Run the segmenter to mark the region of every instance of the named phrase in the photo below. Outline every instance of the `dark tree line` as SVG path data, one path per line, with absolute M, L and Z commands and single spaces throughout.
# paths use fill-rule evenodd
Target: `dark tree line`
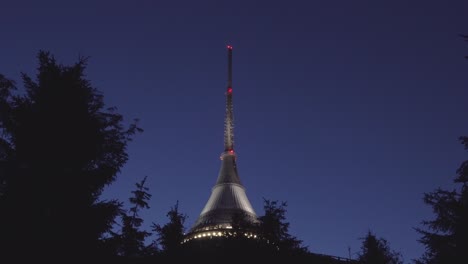
M 240 235 L 227 239 L 210 239 L 202 243 L 183 243 L 187 216 L 179 211 L 178 201 L 167 213 L 168 222 L 164 224 L 153 223 L 151 232 L 142 229 L 141 211 L 149 209 L 150 192 L 146 184 L 146 177 L 137 183 L 130 199 L 130 208 L 125 209 L 119 200 L 100 200 L 103 189 L 114 181 L 128 158 L 127 145 L 136 133 L 142 131 L 135 122 L 125 127 L 123 118 L 115 108 L 105 108 L 102 94 L 85 78 L 86 58 L 80 58 L 77 63 L 67 66 L 60 65 L 51 54 L 42 51 L 37 54 L 39 63 L 35 79 L 22 73 L 22 92 L 18 91 L 15 82 L 0 74 L 0 263 L 20 263 L 27 259 L 68 262 L 77 261 L 94 262 L 100 260 L 111 260 L 115 263 L 162 263 L 184 260 L 200 262 L 238 262 L 250 258 L 260 262 L 317 263 L 403 264 L 401 254 L 390 249 L 388 242 L 383 238 L 378 238 L 370 231 L 363 240 L 362 247 L 357 260 L 338 259 L 328 256 L 311 253 L 301 240 L 290 234 L 286 214 L 287 203 L 264 199 L 264 214 L 259 217 L 259 223 L 254 225 L 244 222 L 241 215 L 233 217 L 233 228 L 239 231 L 255 231 L 261 239 L 250 239 Z M 416 228 L 421 235 L 420 242 L 426 246 L 426 252 L 416 263 L 423 264 L 468 263 L 468 161 L 464 161 L 458 169 L 454 181 L 459 187 L 453 190 L 438 189 L 424 195 L 424 202 L 434 209 L 435 219 L 422 222 L 424 228 Z M 459 141 L 468 149 L 468 136 L 462 136 Z
M 454 182 L 461 186 L 452 190 L 446 190 L 439 188 L 434 191 L 424 195 L 424 202 L 431 206 L 435 215 L 435 219 L 423 221 L 424 228 L 416 228 L 421 235 L 420 241 L 426 248 L 425 254 L 415 263 L 426 264 L 435 264 L 450 263 L 457 264 L 468 263 L 468 160 L 463 162 L 458 169 Z M 468 151 L 468 136 L 461 136 L 460 141 Z
M 118 200 L 101 201 L 100 196 L 104 188 L 112 183 L 128 158 L 127 145 L 136 133 L 142 131 L 135 122 L 126 127 L 122 115 L 114 108 L 105 108 L 102 94 L 85 78 L 86 58 L 79 58 L 78 62 L 70 66 L 60 65 L 50 53 L 42 51 L 38 53 L 38 66 L 35 78 L 22 74 L 22 86 L 19 91 L 13 81 L 0 74 L 0 262 L 21 262 L 32 257 L 37 260 L 70 262 L 70 260 L 87 262 L 116 257 L 123 259 L 135 259 L 145 257 L 180 255 L 180 252 L 194 252 L 195 246 L 181 245 L 184 234 L 186 216 L 179 211 L 178 203 L 167 212 L 168 222 L 163 225 L 153 223 L 152 230 L 157 236 L 149 246 L 145 242 L 153 233 L 141 229 L 143 220 L 140 216 L 141 211 L 149 208 L 148 201 L 151 196 L 145 184 L 146 178 L 137 184 L 130 200 L 131 207 L 126 210 Z M 268 250 L 307 252 L 301 241 L 289 234 L 289 223 L 285 222 L 286 204 L 265 200 L 265 215 L 260 218 L 260 225 L 256 227 L 268 241 L 270 246 L 259 246 Z M 238 238 L 228 242 L 235 246 L 247 243 Z M 237 222 L 238 228 L 245 228 L 245 223 Z
M 365 237 L 362 240 L 361 252 L 358 255 L 358 259 L 359 263 L 366 264 L 403 264 L 401 253 L 391 250 L 389 244 L 387 240 L 383 238 L 377 238 L 377 236 L 370 231 L 369 231 Z
M 41 51 L 38 55 L 39 64 L 35 78 L 22 74 L 24 93 L 17 93 L 14 82 L 0 74 L 0 157 L 2 176 L 2 194 L 0 200 L 0 247 L 4 253 L 0 257 L 20 258 L 26 250 L 30 255 L 50 259 L 73 255 L 80 256 L 85 259 L 100 254 L 100 238 L 114 223 L 115 216 L 119 214 L 120 203 L 116 200 L 102 201 L 99 197 L 105 186 L 111 184 L 128 158 L 126 148 L 133 135 L 140 130 L 135 123 L 126 128 L 123 124 L 123 117 L 112 108 L 105 109 L 102 95 L 83 77 L 87 59 L 81 58 L 73 66 L 61 66 L 49 53 Z
M 468 160 L 462 162 L 456 171 L 456 175 L 453 181 L 458 187 L 452 190 L 446 190 L 439 188 L 432 192 L 424 194 L 424 201 L 427 205 L 431 206 L 435 215 L 435 219 L 422 221 L 424 228 L 419 228 L 415 229 L 421 234 L 420 242 L 426 247 L 426 252 L 420 259 L 415 261 L 418 264 L 443 264 L 447 263 L 456 264 L 468 263 Z M 467 151 L 468 149 L 468 136 L 462 136 L 458 139 Z M 468 35 L 460 35 L 464 40 L 468 42 Z M 464 57 L 468 60 L 468 55 Z
M 264 258 L 312 256 L 300 240 L 289 233 L 289 224 L 286 220 L 286 202 L 264 200 L 264 215 L 259 218 L 259 224 L 253 227 L 242 221 L 243 217 L 233 219 L 236 230 L 255 230 L 262 239 L 255 241 L 240 236 L 229 240 L 208 242 L 204 246 L 181 243 L 184 237 L 186 215 L 180 212 L 178 202 L 167 212 L 168 222 L 162 225 L 153 222 L 151 233 L 141 229 L 143 220 L 140 216 L 141 210 L 149 209 L 148 201 L 152 197 L 146 185 L 146 177 L 137 184 L 130 199 L 130 208 L 125 210 L 119 200 L 102 201 L 100 197 L 104 187 L 112 183 L 127 160 L 127 145 L 136 133 L 142 131 L 135 122 L 126 127 L 123 123 L 123 116 L 116 112 L 116 108 L 106 108 L 103 101 L 103 95 L 85 78 L 86 58 L 79 58 L 78 62 L 70 66 L 60 65 L 50 53 L 42 51 L 38 53 L 38 66 L 35 78 L 22 73 L 23 93 L 19 92 L 14 81 L 0 74 L 0 261 L 21 262 L 32 257 L 37 260 L 58 261 L 94 261 L 98 259 L 131 260 L 159 257 L 166 260 L 183 255 L 204 258 L 200 252 L 224 258 L 233 252 L 232 259 L 240 257 L 233 248 Z M 323 263 L 334 263 L 332 259 L 316 256 Z M 145 243 L 153 233 L 157 237 L 149 244 Z

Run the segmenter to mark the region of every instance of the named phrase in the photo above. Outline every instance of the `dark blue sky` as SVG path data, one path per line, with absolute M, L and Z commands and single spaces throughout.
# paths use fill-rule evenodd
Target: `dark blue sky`
M 422 202 L 422 194 L 438 187 L 451 188 L 456 168 L 468 156 L 456 139 L 461 135 L 468 135 L 468 61 L 463 58 L 468 52 L 468 45 L 457 35 L 468 34 L 468 1 L 283 1 L 32 1 L 2 1 L 0 21 L 0 72 L 18 81 L 21 71 L 34 75 L 37 64 L 36 55 L 39 49 L 49 50 L 64 64 L 74 63 L 79 55 L 90 56 L 87 78 L 103 93 L 107 106 L 116 106 L 127 119 L 140 118 L 144 133 L 137 135 L 129 147 L 130 158 L 116 182 L 105 193 L 105 198 L 127 199 L 135 183 L 147 175 L 152 197 L 150 210 L 143 214 L 146 222 L 166 223 L 166 211 L 179 200 L 181 211 L 188 215 L 187 227 L 195 221 L 206 202 L 217 177 L 223 145 L 224 94 L 226 82 L 226 43 L 234 46 L 233 73 L 236 148 L 240 175 L 254 209 L 261 215 L 263 198 L 288 202 L 288 217 L 292 234 L 303 240 L 313 252 L 347 257 L 349 245 L 353 258 L 360 247 L 360 238 L 370 229 L 390 242 L 392 248 L 402 252 L 407 262 L 424 252 L 414 228 L 423 220 L 432 217 L 431 209 Z

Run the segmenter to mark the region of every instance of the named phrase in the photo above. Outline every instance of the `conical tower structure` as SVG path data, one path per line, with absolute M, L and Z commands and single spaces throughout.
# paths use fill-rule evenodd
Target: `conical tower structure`
M 246 194 L 245 189 L 240 180 L 237 169 L 236 160 L 236 154 L 234 150 L 234 138 L 233 101 L 232 72 L 232 46 L 227 46 L 228 56 L 228 78 L 226 94 L 226 109 L 224 127 L 224 151 L 221 155 L 221 166 L 216 183 L 212 189 L 211 195 L 197 220 L 186 237 L 185 242 L 194 238 L 199 238 L 217 236 L 226 236 L 232 232 L 234 222 L 241 222 L 249 224 L 253 224 L 258 222 L 256 214 Z M 251 233 L 248 233 L 249 236 L 255 236 Z

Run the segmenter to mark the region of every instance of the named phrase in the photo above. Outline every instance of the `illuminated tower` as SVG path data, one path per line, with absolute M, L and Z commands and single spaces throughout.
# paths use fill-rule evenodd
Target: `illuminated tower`
M 241 182 L 237 171 L 236 158 L 236 154 L 234 150 L 233 115 L 233 104 L 232 100 L 233 96 L 232 79 L 232 46 L 227 46 L 228 56 L 228 78 L 226 94 L 226 110 L 224 126 L 224 151 L 221 155 L 221 166 L 216 183 L 212 189 L 211 195 L 197 220 L 186 237 L 186 240 L 197 238 L 228 235 L 233 227 L 233 221 L 241 220 L 245 223 L 254 223 L 258 222 L 256 214 L 251 205 L 247 197 L 244 187 Z

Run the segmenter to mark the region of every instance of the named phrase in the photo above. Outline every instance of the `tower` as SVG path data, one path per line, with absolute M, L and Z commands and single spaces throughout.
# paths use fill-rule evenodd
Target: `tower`
M 228 77 L 226 93 L 226 109 L 224 125 L 224 150 L 221 155 L 221 166 L 216 183 L 212 189 L 211 195 L 197 220 L 187 235 L 185 241 L 198 238 L 218 236 L 225 236 L 231 234 L 234 222 L 239 221 L 252 224 L 258 222 L 256 214 L 247 197 L 245 189 L 240 180 L 237 169 L 236 160 L 236 154 L 234 150 L 233 98 L 232 77 L 232 46 L 227 45 L 228 59 Z M 255 236 L 251 233 L 244 233 L 248 236 Z

